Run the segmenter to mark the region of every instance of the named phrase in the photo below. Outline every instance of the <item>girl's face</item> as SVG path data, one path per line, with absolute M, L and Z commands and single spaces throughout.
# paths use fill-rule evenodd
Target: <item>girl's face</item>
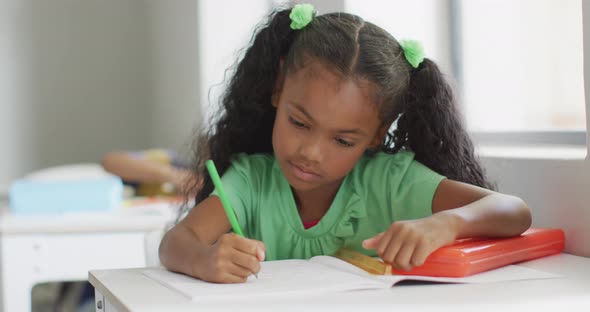
M 376 104 L 373 99 L 374 89 L 368 81 L 362 79 L 356 80 L 344 79 L 340 76 L 331 72 L 323 65 L 318 62 L 314 62 L 293 73 L 287 74 L 282 87 L 273 98 L 273 104 L 277 109 L 272 138 L 274 152 L 281 170 L 292 187 L 299 191 L 308 191 L 340 183 L 345 175 L 350 171 L 361 157 L 367 148 L 380 145 L 384 132 L 379 130 L 380 121 Z

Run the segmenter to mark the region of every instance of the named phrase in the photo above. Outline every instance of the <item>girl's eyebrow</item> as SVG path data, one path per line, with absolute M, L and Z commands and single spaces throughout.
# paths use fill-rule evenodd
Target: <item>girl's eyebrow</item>
M 344 133 L 349 134 L 356 134 L 364 136 L 367 134 L 359 128 L 355 128 L 353 129 L 341 129 L 336 131 L 337 133 L 344 134 Z M 314 120 L 312 116 L 300 105 L 295 102 L 290 101 L 292 102 L 288 103 L 290 104 L 303 114 L 313 122 L 314 122 Z

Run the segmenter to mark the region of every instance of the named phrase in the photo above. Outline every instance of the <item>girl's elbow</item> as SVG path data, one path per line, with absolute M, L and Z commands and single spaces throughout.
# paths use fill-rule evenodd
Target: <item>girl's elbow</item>
M 160 242 L 158 249 L 158 253 L 159 259 L 161 264 L 166 267 L 169 268 L 169 253 L 170 245 L 169 247 L 170 241 L 169 243 L 170 237 L 170 231 L 168 231 L 163 237 L 161 241 Z
M 525 205 L 525 212 L 522 214 L 526 214 L 525 215 L 523 219 L 524 223 L 524 229 L 525 231 L 531 227 L 532 223 L 532 215 L 531 211 L 529 207 Z
M 100 163 L 103 168 L 107 171 L 111 173 L 114 173 L 115 169 L 120 157 L 118 152 L 109 152 L 103 156 Z
M 514 197 L 518 208 L 516 213 L 518 222 L 519 233 L 517 234 L 521 234 L 524 232 L 528 229 L 529 229 L 532 224 L 532 215 L 531 210 L 525 201 L 518 197 Z

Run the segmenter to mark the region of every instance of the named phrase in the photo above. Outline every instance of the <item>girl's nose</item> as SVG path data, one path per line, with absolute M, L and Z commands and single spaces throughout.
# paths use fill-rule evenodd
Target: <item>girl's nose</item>
M 320 162 L 322 152 L 321 151 L 321 143 L 320 138 L 316 137 L 309 137 L 302 141 L 299 147 L 299 152 L 302 157 L 307 161 L 311 163 L 316 162 Z

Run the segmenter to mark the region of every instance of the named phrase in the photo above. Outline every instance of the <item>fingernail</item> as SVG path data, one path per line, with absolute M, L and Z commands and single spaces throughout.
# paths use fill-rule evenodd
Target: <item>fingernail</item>
M 265 251 L 263 250 L 259 250 L 258 253 L 258 257 L 260 261 L 263 261 L 265 258 Z

